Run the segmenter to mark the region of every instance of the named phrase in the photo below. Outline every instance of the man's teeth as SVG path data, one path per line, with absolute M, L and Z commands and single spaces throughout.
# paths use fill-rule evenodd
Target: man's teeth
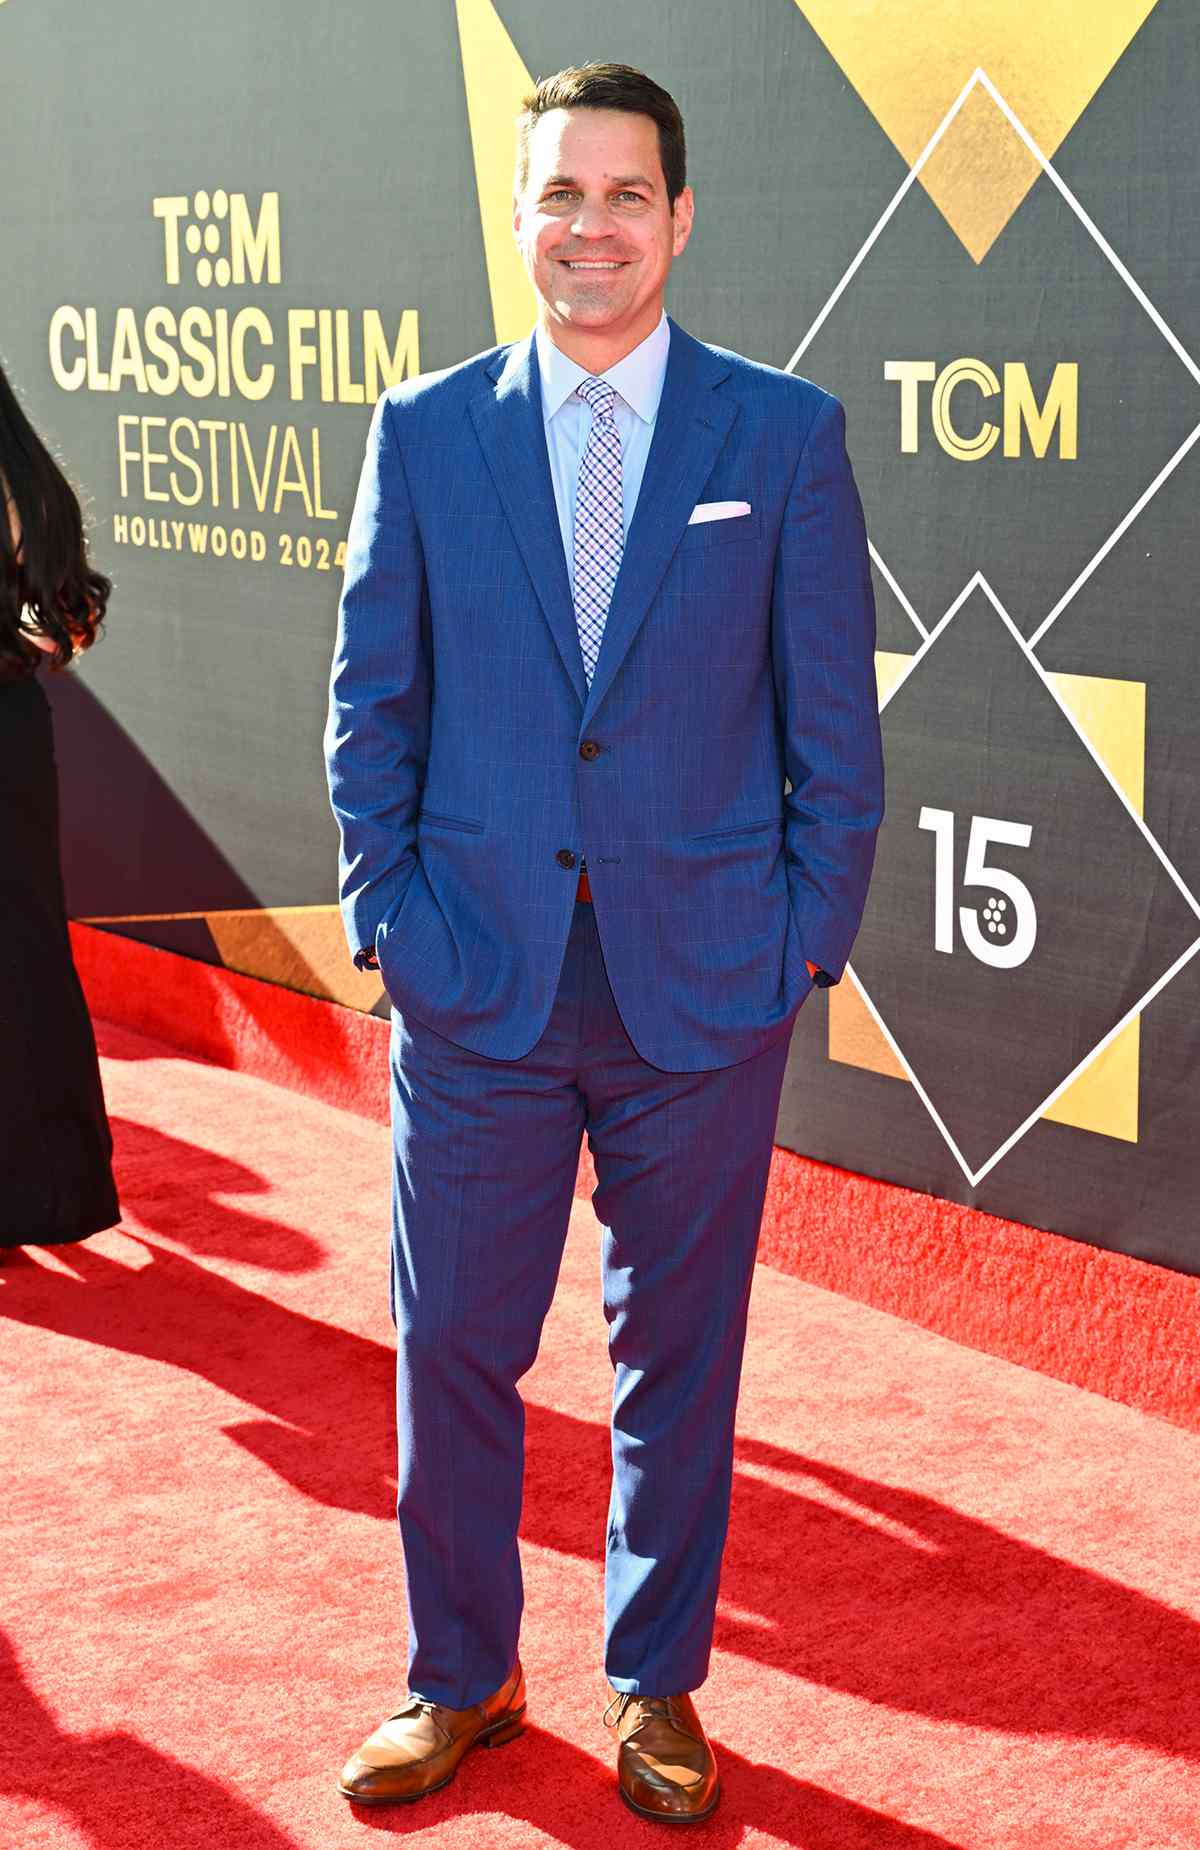
M 616 262 L 576 261 L 567 260 L 568 266 L 573 269 L 606 270 L 614 270 L 621 266 Z

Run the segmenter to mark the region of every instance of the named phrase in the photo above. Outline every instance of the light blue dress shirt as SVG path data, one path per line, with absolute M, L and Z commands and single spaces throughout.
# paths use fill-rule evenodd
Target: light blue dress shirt
M 591 409 L 575 395 L 579 382 L 593 376 L 558 349 L 539 325 L 535 336 L 549 462 L 569 580 L 574 593 L 574 523 L 578 473 L 591 425 Z M 623 359 L 600 376 L 615 388 L 614 418 L 621 442 L 624 535 L 627 539 L 644 474 L 665 377 L 670 340 L 670 326 L 664 314 L 651 334 Z

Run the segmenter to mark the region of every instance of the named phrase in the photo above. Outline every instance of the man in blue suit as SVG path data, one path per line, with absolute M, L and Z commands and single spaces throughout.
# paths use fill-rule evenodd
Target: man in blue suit
M 668 93 L 628 66 L 588 65 L 540 82 L 521 116 L 514 225 L 540 304 L 532 337 L 387 393 L 375 409 L 351 532 L 326 734 L 331 797 L 340 828 L 343 919 L 358 964 L 379 966 L 391 998 L 395 1162 L 392 1302 L 398 1333 L 399 1510 L 410 1611 L 409 1700 L 351 1756 L 339 1789 L 363 1804 L 413 1799 L 449 1781 L 466 1750 L 520 1733 L 526 1693 L 518 1656 L 523 1413 L 517 1382 L 533 1361 L 558 1272 L 583 1132 L 594 1154 L 614 1389 L 612 1494 L 606 1550 L 606 1658 L 621 1797 L 642 1816 L 680 1824 L 708 1816 L 718 1801 L 718 1770 L 690 1695 L 706 1678 L 731 1482 L 733 1429 L 752 1271 L 791 1024 L 811 985 L 839 979 L 861 919 L 883 803 L 866 536 L 836 400 L 811 384 L 695 341 L 663 314 L 663 286 L 693 224 L 682 121 Z

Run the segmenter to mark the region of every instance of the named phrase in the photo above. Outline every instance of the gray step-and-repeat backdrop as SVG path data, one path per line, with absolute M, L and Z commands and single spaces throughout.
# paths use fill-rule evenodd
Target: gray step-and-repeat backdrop
M 335 910 L 334 846 L 319 741 L 342 554 L 370 405 L 380 389 L 525 332 L 532 303 L 508 236 L 512 117 L 530 76 L 593 56 L 639 63 L 677 94 L 688 123 L 698 228 L 671 288 L 672 313 L 697 335 L 807 374 L 842 397 L 873 544 L 890 802 L 868 914 L 846 982 L 806 1005 L 797 1027 L 778 1137 L 792 1149 L 1193 1272 L 1200 1271 L 1200 1029 L 1198 525 L 1193 507 L 1200 468 L 1200 39 L 1193 0 L 926 0 L 755 0 L 749 5 L 443 0 L 419 7 L 364 0 L 314 14 L 276 0 L 195 10 L 0 0 L 4 185 L 0 349 L 13 381 L 89 496 L 96 558 L 117 582 L 106 639 L 54 687 L 73 915 L 363 1009 L 385 1009 L 377 980 L 348 969 Z

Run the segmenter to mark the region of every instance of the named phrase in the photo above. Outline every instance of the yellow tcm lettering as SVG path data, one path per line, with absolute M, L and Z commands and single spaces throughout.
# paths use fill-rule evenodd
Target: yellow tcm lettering
M 207 193 L 197 195 L 195 203 L 186 196 L 158 196 L 152 200 L 153 215 L 163 223 L 165 280 L 170 286 L 180 283 L 180 223 L 196 208 L 206 219 L 214 205 L 217 217 L 228 220 L 229 255 L 227 260 L 229 280 L 237 286 L 246 282 L 277 284 L 281 281 L 279 193 L 271 191 L 262 193 L 257 221 L 253 220 L 245 194 L 220 192 L 211 203 Z M 195 251 L 201 247 L 198 226 L 188 231 L 189 249 Z M 219 236 L 214 221 L 207 228 L 212 242 L 206 248 L 215 249 Z
M 976 461 L 988 455 L 1002 438 L 1002 455 L 1009 458 L 1020 457 L 1025 437 L 1035 458 L 1045 458 L 1056 430 L 1058 458 L 1075 461 L 1078 447 L 1078 363 L 1057 363 L 1040 405 L 1025 363 L 1008 362 L 1003 365 L 1003 381 L 985 361 L 962 357 L 939 369 L 937 362 L 921 360 L 890 360 L 884 364 L 884 380 L 900 386 L 900 452 L 911 455 L 919 452 L 923 385 L 933 385 L 927 407 L 934 435 L 944 451 L 958 461 Z M 1001 423 L 986 415 L 987 401 L 1002 397 Z
M 140 315 L 130 306 L 117 307 L 111 328 L 101 329 L 97 309 L 65 305 L 56 309 L 49 327 L 49 362 L 55 382 L 65 391 L 119 392 L 128 387 L 138 394 L 168 397 L 181 390 L 194 398 L 239 396 L 250 401 L 265 399 L 276 382 L 275 329 L 264 309 L 251 305 L 237 311 L 193 305 L 178 312 L 159 304 Z M 382 390 L 420 372 L 418 312 L 413 308 L 402 311 L 394 342 L 389 343 L 379 311 L 365 308 L 354 320 L 346 308 L 292 308 L 286 316 L 286 369 L 290 399 L 302 401 L 310 382 L 318 387 L 322 403 L 372 404 Z

